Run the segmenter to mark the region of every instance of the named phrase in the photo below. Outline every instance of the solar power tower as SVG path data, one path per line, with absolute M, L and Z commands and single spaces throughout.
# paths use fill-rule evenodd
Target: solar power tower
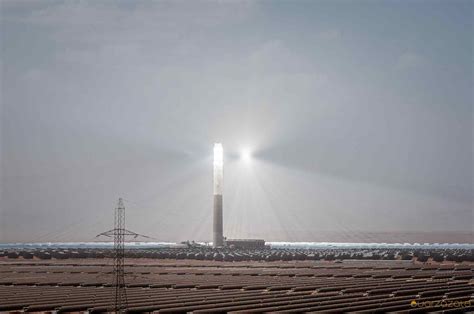
M 125 258 L 125 236 L 132 236 L 135 238 L 140 237 L 150 238 L 125 229 L 125 207 L 123 203 L 123 199 L 119 197 L 117 208 L 115 209 L 114 222 L 114 229 L 101 233 L 97 237 L 101 236 L 114 237 L 114 280 L 113 285 L 115 289 L 115 295 L 113 312 L 117 313 L 124 312 L 128 305 L 125 284 L 125 266 L 124 262 Z

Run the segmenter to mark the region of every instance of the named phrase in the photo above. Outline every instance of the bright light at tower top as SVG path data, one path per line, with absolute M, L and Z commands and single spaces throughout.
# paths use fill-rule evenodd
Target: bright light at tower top
M 215 143 L 214 146 L 214 161 L 213 165 L 214 187 L 214 195 L 222 195 L 223 189 L 223 148 L 221 143 Z
M 247 149 L 243 149 L 241 153 L 241 159 L 245 162 L 250 162 L 252 158 L 252 154 L 250 150 L 251 149 L 245 148 Z
M 223 165 L 223 148 L 221 143 L 215 143 L 214 146 L 214 164 L 217 165 Z

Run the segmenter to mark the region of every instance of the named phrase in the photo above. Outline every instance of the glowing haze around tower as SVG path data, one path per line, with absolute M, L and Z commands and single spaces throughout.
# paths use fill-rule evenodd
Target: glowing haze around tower
M 215 143 L 214 146 L 213 176 L 213 189 L 214 199 L 213 222 L 213 247 L 221 247 L 224 245 L 223 226 L 223 198 L 222 194 L 223 190 L 223 148 L 221 143 Z

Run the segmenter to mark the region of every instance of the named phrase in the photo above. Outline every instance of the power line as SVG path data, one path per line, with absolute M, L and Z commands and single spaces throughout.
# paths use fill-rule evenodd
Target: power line
M 114 229 L 101 233 L 95 237 L 104 236 L 114 238 L 114 277 L 113 286 L 115 289 L 114 308 L 111 310 L 116 313 L 120 313 L 125 311 L 128 305 L 125 282 L 125 236 L 132 236 L 135 238 L 139 237 L 151 238 L 125 229 L 125 207 L 123 203 L 123 199 L 119 198 L 117 207 L 114 214 Z
M 124 258 L 125 256 L 125 208 L 122 200 L 120 197 L 117 208 L 115 212 L 115 222 L 114 243 L 114 269 L 115 303 L 114 310 L 116 313 L 121 311 L 127 307 L 127 298 L 125 286 Z

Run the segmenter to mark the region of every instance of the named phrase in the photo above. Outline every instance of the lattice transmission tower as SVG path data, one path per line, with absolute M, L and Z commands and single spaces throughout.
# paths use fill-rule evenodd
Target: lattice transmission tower
M 114 306 L 113 311 L 117 313 L 123 312 L 127 307 L 127 297 L 125 285 L 125 240 L 126 236 L 132 236 L 135 238 L 140 237 L 151 238 L 125 229 L 125 207 L 123 203 L 123 199 L 119 198 L 117 207 L 114 214 L 114 229 L 109 230 L 98 235 L 96 237 L 102 236 L 113 237 L 114 241 L 114 273 L 113 286 L 115 290 Z

